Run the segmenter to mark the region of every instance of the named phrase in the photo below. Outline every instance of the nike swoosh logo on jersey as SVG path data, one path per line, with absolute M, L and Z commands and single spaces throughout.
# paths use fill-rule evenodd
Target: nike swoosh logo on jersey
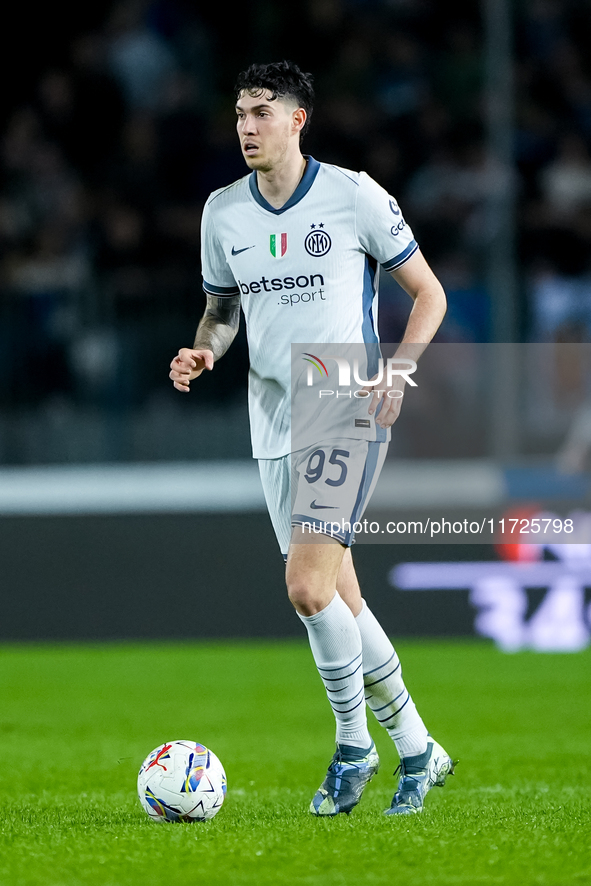
M 310 508 L 315 509 L 337 509 L 337 507 L 335 506 L 328 506 L 318 505 L 316 504 L 316 500 L 315 500 L 310 503 Z
M 254 247 L 254 245 L 250 246 L 239 249 L 234 249 L 236 248 L 232 247 L 232 255 L 235 256 Z

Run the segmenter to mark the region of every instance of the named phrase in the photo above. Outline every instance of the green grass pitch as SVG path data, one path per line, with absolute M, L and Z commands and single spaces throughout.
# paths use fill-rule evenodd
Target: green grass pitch
M 126 886 L 130 884 L 322 884 L 326 886 L 361 884 L 582 884 L 591 882 L 591 651 L 574 655 L 504 655 L 487 644 L 475 642 L 398 642 L 408 685 L 432 733 L 460 763 L 444 790 L 432 790 L 422 815 L 405 819 L 382 816 L 395 788 L 396 751 L 384 731 L 368 717 L 383 763 L 354 813 L 331 820 L 317 820 L 306 811 L 334 749 L 334 728 L 326 697 L 305 642 L 258 642 L 73 645 L 11 645 L 0 647 L 0 730 L 2 802 L 0 808 L 0 885 L 5 886 Z M 208 824 L 154 824 L 146 817 L 135 795 L 135 781 L 141 760 L 162 741 L 181 738 L 196 739 L 212 747 L 226 766 L 229 788 L 225 806 Z

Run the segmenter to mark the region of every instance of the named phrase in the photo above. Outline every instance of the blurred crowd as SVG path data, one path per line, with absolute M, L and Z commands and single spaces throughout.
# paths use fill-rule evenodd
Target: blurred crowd
M 205 302 L 200 287 L 199 230 L 202 205 L 210 192 L 247 173 L 234 130 L 233 85 L 237 72 L 251 62 L 290 58 L 315 75 L 317 102 L 304 150 L 318 159 L 369 173 L 399 199 L 418 241 L 448 291 L 450 308 L 439 340 L 486 342 L 491 338 L 491 309 L 485 283 L 485 201 L 491 181 L 487 171 L 483 87 L 483 30 L 478 3 L 425 0 L 312 0 L 298 5 L 297 17 L 289 4 L 258 0 L 233 15 L 224 7 L 181 0 L 120 0 L 106 4 L 99 25 L 72 35 L 61 54 L 39 70 L 32 88 L 6 115 L 0 137 L 0 402 L 4 410 L 60 401 L 126 410 L 168 395 L 167 366 L 178 347 L 189 344 Z M 514 148 L 517 176 L 520 337 L 524 340 L 587 340 L 591 326 L 591 18 L 586 0 L 523 0 L 515 5 L 516 126 Z M 235 397 L 245 385 L 246 352 L 243 333 L 216 371 L 217 385 L 205 384 L 203 396 L 212 402 Z M 405 298 L 385 279 L 381 318 L 383 340 L 397 341 L 409 309 Z

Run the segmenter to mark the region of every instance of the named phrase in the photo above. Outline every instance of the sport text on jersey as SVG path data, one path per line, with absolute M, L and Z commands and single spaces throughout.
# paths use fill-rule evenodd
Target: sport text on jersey
M 243 295 L 275 292 L 282 293 L 279 297 L 277 304 L 293 306 L 300 304 L 312 303 L 326 300 L 324 288 L 324 278 L 322 274 L 311 274 L 310 276 L 302 274 L 296 277 L 290 276 L 269 279 L 263 276 L 260 280 L 247 283 L 237 281 Z M 289 293 L 283 292 L 290 289 Z M 303 291 L 292 291 L 297 289 Z

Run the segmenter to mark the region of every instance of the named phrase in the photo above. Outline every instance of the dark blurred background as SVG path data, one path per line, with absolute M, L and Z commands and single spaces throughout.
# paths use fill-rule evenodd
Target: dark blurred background
M 247 173 L 234 131 L 233 86 L 238 71 L 252 62 L 290 58 L 314 74 L 318 101 L 304 149 L 319 159 L 369 173 L 398 198 L 424 252 L 447 289 L 450 306 L 439 341 L 488 342 L 494 338 L 486 271 L 487 201 L 496 184 L 486 157 L 485 40 L 481 3 L 426 0 L 312 0 L 294 5 L 258 0 L 232 15 L 225 6 L 180 0 L 94 0 L 70 9 L 25 2 L 12 10 L 12 26 L 2 29 L 2 100 L 0 226 L 0 459 L 4 464 L 172 458 L 202 456 L 194 416 L 207 425 L 221 457 L 249 456 L 244 406 L 247 363 L 244 332 L 210 378 L 200 383 L 199 404 L 174 394 L 167 379 L 169 361 L 180 346 L 189 345 L 205 302 L 200 285 L 199 232 L 201 209 L 209 193 Z M 591 36 L 591 17 L 587 0 L 525 0 L 510 4 L 515 92 L 512 140 L 518 276 L 514 309 L 516 341 L 587 341 L 591 320 L 591 67 L 587 50 Z M 386 277 L 380 320 L 383 341 L 398 341 L 408 312 L 408 300 Z M 241 430 L 234 436 L 217 430 L 220 404 Z M 193 445 L 174 445 L 183 430 L 190 429 Z

